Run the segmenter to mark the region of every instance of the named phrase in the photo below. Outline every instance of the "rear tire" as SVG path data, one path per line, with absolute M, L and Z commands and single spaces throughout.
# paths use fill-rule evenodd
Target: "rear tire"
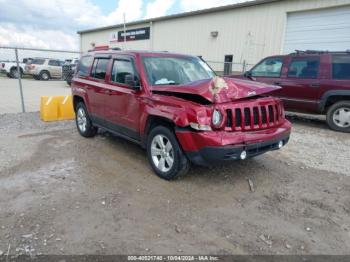
M 17 68 L 11 68 L 10 73 L 11 78 L 15 78 L 17 79 L 18 77 Z M 23 74 L 23 73 L 21 69 L 20 70 L 20 74 L 19 72 L 21 79 Z
M 166 180 L 170 180 L 175 179 L 184 174 L 188 172 L 190 165 L 189 161 L 183 152 L 173 132 L 169 128 L 162 126 L 158 126 L 153 128 L 148 136 L 147 145 L 147 152 L 148 160 L 152 168 L 157 176 Z
M 332 105 L 327 111 L 327 123 L 330 128 L 336 131 L 345 132 L 349 133 L 350 131 L 350 101 L 341 101 Z
M 46 81 L 48 81 L 51 77 L 49 72 L 47 71 L 41 71 L 39 75 L 41 80 Z
M 85 105 L 83 102 L 79 102 L 76 107 L 75 109 L 76 115 L 76 125 L 79 133 L 84 137 L 92 137 L 96 135 L 98 129 L 94 126 L 93 125 Z

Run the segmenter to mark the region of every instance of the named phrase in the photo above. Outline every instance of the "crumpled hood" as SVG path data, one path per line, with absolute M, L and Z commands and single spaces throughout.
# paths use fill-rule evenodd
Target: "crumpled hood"
M 281 88 L 281 87 L 259 83 L 251 81 L 230 78 L 224 77 L 216 77 L 212 79 L 200 80 L 189 84 L 181 85 L 173 85 L 153 86 L 152 91 L 172 93 L 176 93 L 191 94 L 199 95 L 213 103 L 223 103 L 232 101 L 244 98 L 263 94 L 271 92 Z

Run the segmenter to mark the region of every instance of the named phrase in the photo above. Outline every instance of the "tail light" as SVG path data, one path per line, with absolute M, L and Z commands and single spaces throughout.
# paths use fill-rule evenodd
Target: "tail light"
M 2 63 L 1 66 L 1 68 L 4 68 L 5 67 L 5 63 Z

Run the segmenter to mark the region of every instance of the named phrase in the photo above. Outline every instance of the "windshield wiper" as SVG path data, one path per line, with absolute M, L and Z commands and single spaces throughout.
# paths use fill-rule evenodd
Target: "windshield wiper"
M 181 83 L 171 82 L 170 83 L 166 83 L 156 84 L 156 86 L 167 85 L 178 85 Z

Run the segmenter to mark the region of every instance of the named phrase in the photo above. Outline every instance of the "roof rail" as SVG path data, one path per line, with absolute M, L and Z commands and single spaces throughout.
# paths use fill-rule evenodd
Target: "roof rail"
M 309 54 L 323 54 L 327 53 L 336 54 L 343 54 L 345 53 L 350 54 L 350 49 L 348 49 L 344 51 L 336 51 L 320 50 L 295 50 L 295 52 L 294 53 L 290 53 L 290 55 L 294 55 Z

